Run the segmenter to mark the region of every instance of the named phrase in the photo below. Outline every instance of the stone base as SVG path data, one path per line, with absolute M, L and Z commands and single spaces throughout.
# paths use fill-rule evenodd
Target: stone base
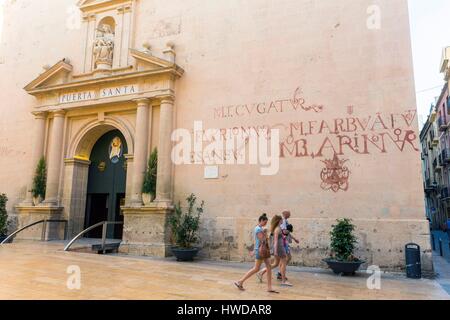
M 63 220 L 63 207 L 35 206 L 24 206 L 22 205 L 14 207 L 17 213 L 17 229 L 19 229 L 34 222 L 42 220 Z M 16 235 L 15 239 L 30 240 L 42 240 L 42 231 L 45 224 L 41 223 L 24 230 Z M 66 227 L 64 223 L 47 223 L 45 240 L 64 239 L 65 229 Z
M 421 256 L 422 270 L 424 274 L 433 274 L 433 268 L 429 224 L 427 220 L 363 219 L 354 219 L 353 221 L 356 226 L 355 234 L 358 239 L 355 252 L 356 256 L 366 261 L 362 269 L 375 265 L 386 271 L 405 271 L 405 245 L 411 242 L 419 244 L 421 248 Z M 202 247 L 199 256 L 208 259 L 216 260 L 243 261 L 251 262 L 255 258 L 250 254 L 254 248 L 253 232 L 255 224 L 254 219 L 240 218 L 233 219 L 220 218 L 205 218 L 201 221 L 203 226 L 201 231 Z M 294 234 L 300 241 L 299 245 L 292 243 L 291 247 L 292 259 L 291 264 L 308 267 L 327 267 L 322 259 L 329 257 L 330 247 L 330 231 L 336 219 L 296 218 L 292 217 L 288 220 L 294 227 Z
M 155 204 L 149 206 L 129 207 L 122 207 L 124 218 L 123 240 L 119 249 L 119 253 L 142 256 L 167 257 L 171 255 L 170 246 L 170 228 L 168 222 L 168 217 L 174 210 L 173 206 L 166 206 L 162 207 Z

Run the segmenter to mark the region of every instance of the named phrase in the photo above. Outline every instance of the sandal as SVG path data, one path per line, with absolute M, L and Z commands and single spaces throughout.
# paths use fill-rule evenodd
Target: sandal
M 260 284 L 261 283 L 263 282 L 262 275 L 259 273 L 257 273 L 256 276 L 259 280 Z
M 244 291 L 245 290 L 243 286 L 242 285 L 242 284 L 237 283 L 239 282 L 234 282 L 235 285 L 239 290 Z
M 273 290 L 268 290 L 268 293 L 273 293 L 277 294 L 281 293 L 277 291 L 272 289 Z

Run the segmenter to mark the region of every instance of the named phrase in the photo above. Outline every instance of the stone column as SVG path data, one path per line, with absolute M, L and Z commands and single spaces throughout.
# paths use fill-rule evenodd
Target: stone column
M 50 136 L 50 141 L 47 165 L 47 173 L 46 196 L 44 203 L 48 205 L 54 206 L 58 205 L 58 197 L 59 185 L 61 166 L 63 161 L 62 159 L 64 127 L 65 117 L 65 111 L 59 110 L 54 112 L 54 116 Z
M 136 121 L 135 145 L 134 149 L 133 172 L 133 182 L 131 202 L 133 206 L 142 205 L 142 189 L 146 167 L 146 162 L 148 150 L 148 145 L 147 141 L 149 124 L 149 99 L 136 99 L 137 106 Z
M 166 97 L 161 100 L 160 112 L 159 135 L 157 182 L 156 198 L 155 202 L 170 204 L 172 203 L 171 193 L 172 189 L 171 184 L 172 166 L 171 153 L 172 145 L 171 138 L 173 127 L 173 110 L 174 100 L 170 97 Z
M 32 205 L 33 201 L 32 200 L 33 196 L 31 191 L 33 186 L 34 172 L 35 174 L 36 167 L 39 161 L 44 155 L 44 148 L 45 130 L 47 115 L 45 112 L 33 112 L 35 118 L 33 134 L 32 155 L 31 164 L 32 162 L 32 167 L 30 173 L 30 178 L 29 183 L 27 187 L 27 192 L 25 202 L 24 200 L 23 205 Z

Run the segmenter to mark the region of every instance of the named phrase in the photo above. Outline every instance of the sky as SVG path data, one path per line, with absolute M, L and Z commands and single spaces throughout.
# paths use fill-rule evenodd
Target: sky
M 440 72 L 440 65 L 442 54 L 442 49 L 450 45 L 450 32 L 448 16 L 450 12 L 450 0 L 409 0 L 410 21 L 411 29 L 411 38 L 412 42 L 417 104 L 420 124 L 426 120 L 429 113 L 431 104 L 435 102 L 437 97 L 440 95 L 444 82 L 443 76 Z
M 450 0 L 408 0 L 409 4 L 411 32 L 416 90 L 417 105 L 419 118 L 419 123 L 423 123 L 426 119 L 431 105 L 439 95 L 444 84 L 443 77 L 440 73 L 440 64 L 443 47 L 450 46 L 450 32 L 448 16 L 450 12 Z M 3 14 L 2 5 L 5 0 L 0 0 L 0 43 L 2 36 Z

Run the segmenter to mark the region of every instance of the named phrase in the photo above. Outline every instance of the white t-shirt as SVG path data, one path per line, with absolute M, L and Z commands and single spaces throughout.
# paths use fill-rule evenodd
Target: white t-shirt
M 287 230 L 287 225 L 288 227 L 289 223 L 287 219 L 283 218 L 282 223 L 280 227 L 283 231 L 286 230 Z M 287 241 L 288 243 L 292 243 L 292 240 L 290 232 L 287 237 Z

